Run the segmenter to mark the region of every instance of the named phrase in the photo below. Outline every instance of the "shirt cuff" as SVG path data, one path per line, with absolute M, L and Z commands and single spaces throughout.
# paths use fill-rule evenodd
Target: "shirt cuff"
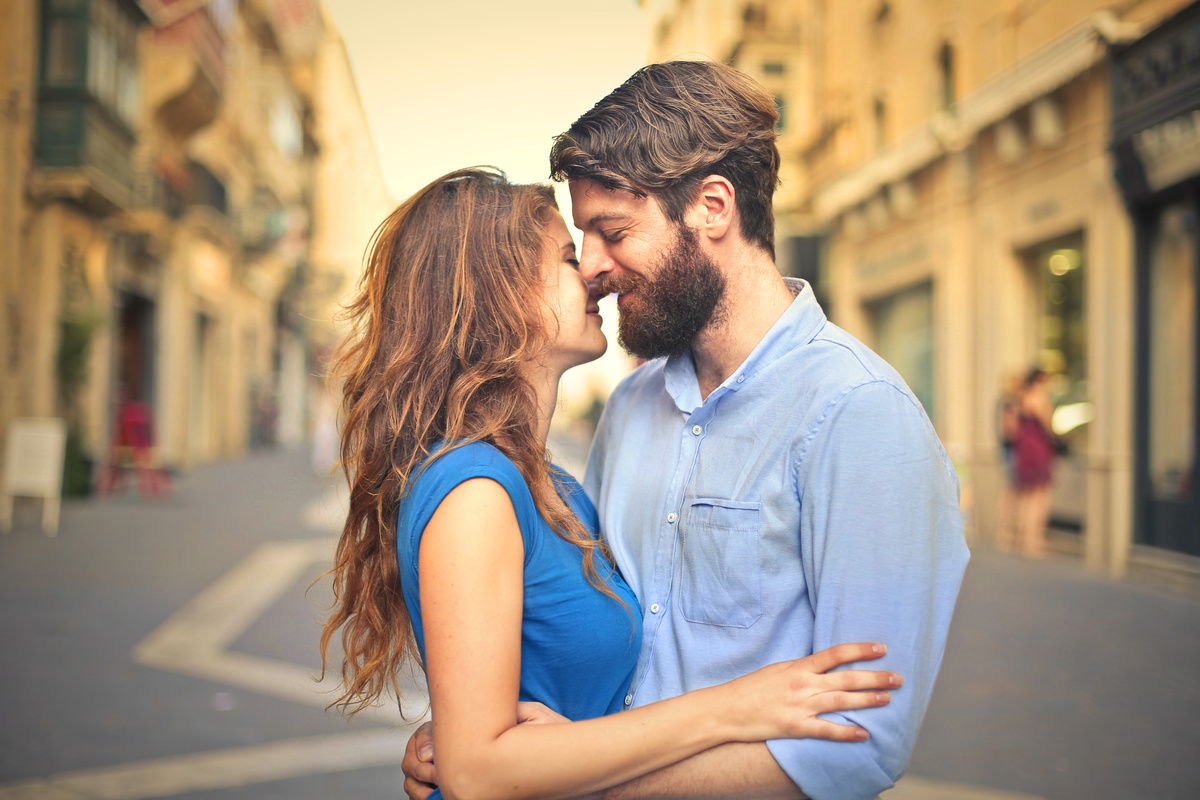
M 870 742 L 839 742 L 817 739 L 779 739 L 767 741 L 767 747 L 779 765 L 793 782 L 813 800 L 867 800 L 894 786 L 895 779 L 887 774 L 872 757 L 872 748 Z

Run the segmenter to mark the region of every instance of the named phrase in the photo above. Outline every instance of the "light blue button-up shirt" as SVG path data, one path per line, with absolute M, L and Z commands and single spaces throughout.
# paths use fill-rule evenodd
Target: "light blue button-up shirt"
M 906 678 L 888 706 L 825 716 L 865 727 L 872 734 L 866 742 L 844 743 L 807 739 L 770 741 L 767 747 L 790 778 L 814 800 L 869 798 L 890 787 L 906 768 L 931 693 L 968 554 L 963 538 L 955 472 L 919 402 L 894 370 L 872 351 L 827 320 L 807 285 L 793 281 L 797 297 L 737 371 L 702 401 L 690 355 L 647 363 L 622 382 L 608 402 L 593 445 L 585 481 L 621 571 L 640 599 L 644 620 L 643 648 L 625 706 L 639 705 L 729 680 L 772 662 L 802 657 L 839 643 L 876 641 L 888 644 L 888 655 L 865 668 L 893 670 Z

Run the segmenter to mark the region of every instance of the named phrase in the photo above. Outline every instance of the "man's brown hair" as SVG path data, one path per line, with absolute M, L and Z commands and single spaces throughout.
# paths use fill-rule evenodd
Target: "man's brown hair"
M 728 66 L 710 62 L 672 61 L 643 67 L 556 138 L 550 154 L 551 176 L 554 180 L 589 179 L 609 189 L 621 189 L 641 196 L 654 195 L 667 216 L 682 225 L 686 208 L 695 198 L 702 179 L 710 175 L 719 174 L 733 183 L 742 236 L 774 256 L 774 227 L 772 197 L 778 181 L 780 157 L 775 143 L 778 114 L 772 96 L 752 78 Z

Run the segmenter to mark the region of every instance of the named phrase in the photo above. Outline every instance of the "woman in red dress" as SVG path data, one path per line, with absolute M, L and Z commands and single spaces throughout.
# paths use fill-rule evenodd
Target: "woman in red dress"
M 1049 500 L 1053 466 L 1057 453 L 1057 438 L 1050 427 L 1053 410 L 1047 386 L 1049 377 L 1044 371 L 1034 368 L 1026 378 L 1018 401 L 1018 427 L 1013 449 L 1016 482 L 1017 486 L 1018 542 L 1021 553 L 1025 556 L 1035 558 L 1044 556 L 1049 510 Z

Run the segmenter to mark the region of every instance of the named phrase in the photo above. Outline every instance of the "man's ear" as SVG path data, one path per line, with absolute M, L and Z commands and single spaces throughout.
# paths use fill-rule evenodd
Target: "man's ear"
M 716 174 L 705 177 L 701 182 L 690 215 L 689 225 L 700 234 L 712 240 L 724 239 L 737 225 L 735 197 L 735 188 L 727 178 Z

